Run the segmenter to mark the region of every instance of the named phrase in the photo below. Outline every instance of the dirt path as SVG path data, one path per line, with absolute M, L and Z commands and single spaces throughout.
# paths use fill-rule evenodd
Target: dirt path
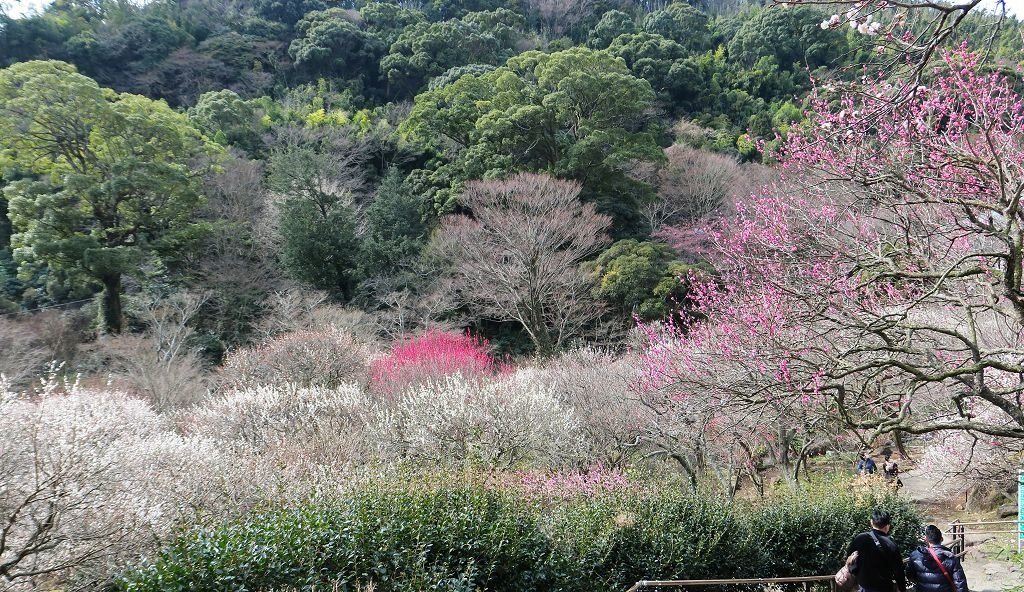
M 967 537 L 967 553 L 963 561 L 963 565 L 971 592 L 1024 592 L 1024 563 L 994 554 L 985 543 L 991 543 L 995 535 L 974 535 Z M 933 495 L 930 480 L 911 469 L 900 475 L 904 485 L 900 493 L 916 503 L 922 512 L 922 519 L 929 523 L 933 523 L 944 529 L 949 523 L 958 518 L 963 519 L 965 513 L 957 510 L 955 501 L 943 499 L 937 501 Z

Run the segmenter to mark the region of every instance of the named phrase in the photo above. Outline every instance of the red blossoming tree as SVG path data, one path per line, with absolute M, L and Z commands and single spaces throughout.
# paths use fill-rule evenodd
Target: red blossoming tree
M 505 370 L 503 366 L 495 361 L 490 354 L 490 343 L 485 339 L 467 334 L 454 334 L 432 329 L 423 334 L 394 344 L 390 353 L 375 360 L 370 368 L 371 386 L 374 391 L 391 395 L 403 392 L 409 387 L 442 380 L 446 377 L 458 374 L 467 379 L 473 379 L 483 376 L 491 376 Z

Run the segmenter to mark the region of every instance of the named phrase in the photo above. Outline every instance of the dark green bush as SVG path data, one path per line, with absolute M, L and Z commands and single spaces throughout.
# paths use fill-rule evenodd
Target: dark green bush
M 346 500 L 328 505 L 310 505 L 295 509 L 252 513 L 241 520 L 213 528 L 200 529 L 178 538 L 156 560 L 129 573 L 122 581 L 121 589 L 135 591 L 217 590 L 325 589 L 336 583 L 342 591 L 372 582 L 377 590 L 540 590 L 550 588 L 545 567 L 550 544 L 525 504 L 518 503 L 509 494 L 478 488 L 435 489 L 422 492 L 374 487 L 360 490 Z
M 195 529 L 177 538 L 153 560 L 128 572 L 119 583 L 120 590 L 136 592 L 211 591 L 314 590 L 351 590 L 372 583 L 379 592 L 436 591 L 622 591 L 640 579 L 684 579 L 825 574 L 837 568 L 854 533 L 863 530 L 872 509 L 881 505 L 896 515 L 894 532 L 907 550 L 920 525 L 906 502 L 841 492 L 784 496 L 755 506 L 734 505 L 681 493 L 621 492 L 563 500 L 541 499 L 473 485 L 412 486 L 389 484 L 357 489 L 344 499 L 331 503 L 253 513 L 223 525 Z
M 854 534 L 867 530 L 871 513 L 877 507 L 893 513 L 893 528 L 891 532 L 900 549 L 909 552 L 920 535 L 921 522 L 907 501 L 891 495 L 858 494 L 838 489 L 782 496 L 752 508 L 746 519 L 751 539 L 762 548 L 762 561 L 757 572 L 763 577 L 781 577 L 825 574 L 837 571 L 846 557 L 846 552 Z
M 553 534 L 563 532 L 569 535 L 556 540 L 559 555 L 569 558 L 580 578 L 603 590 L 624 590 L 640 579 L 693 579 L 744 575 L 757 560 L 757 549 L 749 544 L 749 537 L 740 516 L 719 501 L 677 494 L 615 496 L 602 500 L 581 499 L 564 511 L 554 525 Z

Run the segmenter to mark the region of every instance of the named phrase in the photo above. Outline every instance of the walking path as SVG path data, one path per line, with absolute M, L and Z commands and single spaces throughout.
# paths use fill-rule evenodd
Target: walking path
M 995 535 L 975 535 L 967 537 L 967 553 L 964 558 L 963 565 L 971 592 L 1024 592 L 1024 562 L 996 556 L 985 551 L 983 544 L 993 539 Z M 904 485 L 900 493 L 916 503 L 923 513 L 923 520 L 933 523 L 944 529 L 952 520 L 963 515 L 951 509 L 948 503 L 937 502 L 932 495 L 932 488 L 927 478 L 918 474 L 912 469 L 900 474 Z

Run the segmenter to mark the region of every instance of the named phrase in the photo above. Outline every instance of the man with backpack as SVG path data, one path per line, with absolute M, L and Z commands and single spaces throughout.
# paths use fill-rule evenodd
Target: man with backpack
M 856 577 L 860 592 L 906 592 L 906 579 L 899 550 L 896 544 L 888 535 L 892 527 L 891 516 L 887 511 L 875 510 L 870 519 L 871 529 L 855 536 L 846 555 L 857 552 L 856 567 Z
M 905 572 L 908 579 L 915 582 L 918 592 L 969 592 L 966 577 L 959 559 L 950 549 L 942 545 L 943 533 L 934 525 L 927 525 L 924 536 L 924 544 L 911 553 Z

